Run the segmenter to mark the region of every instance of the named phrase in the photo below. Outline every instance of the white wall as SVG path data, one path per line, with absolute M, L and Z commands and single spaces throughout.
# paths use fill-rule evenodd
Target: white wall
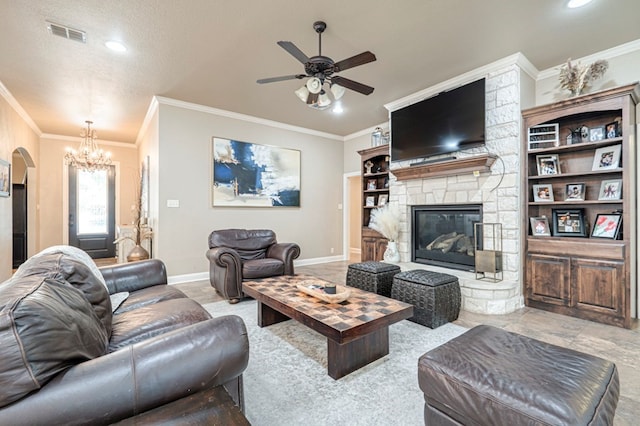
M 205 107 L 161 100 L 159 108 L 159 153 L 158 208 L 157 221 L 154 225 L 158 250 L 153 254 L 166 262 L 169 275 L 200 273 L 208 271 L 209 265 L 205 257 L 209 233 L 215 229 L 234 228 L 263 228 L 275 230 L 279 242 L 297 242 L 301 248 L 300 260 L 342 255 L 343 240 L 342 229 L 342 211 L 337 206 L 342 203 L 343 141 L 339 138 L 323 137 L 310 132 L 296 131 L 289 126 L 248 119 L 236 118 Z M 211 194 L 212 171 L 211 146 L 213 136 L 266 145 L 277 146 L 301 151 L 301 207 L 262 208 L 212 207 Z M 180 208 L 167 208 L 167 200 L 178 200 Z

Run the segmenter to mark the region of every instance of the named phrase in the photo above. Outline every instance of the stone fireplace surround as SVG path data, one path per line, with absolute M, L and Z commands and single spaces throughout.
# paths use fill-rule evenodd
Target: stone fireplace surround
M 471 312 L 486 314 L 507 314 L 524 306 L 521 268 L 524 263 L 520 249 L 520 202 L 519 184 L 520 180 L 519 155 L 521 119 L 520 94 L 520 69 L 516 64 L 486 74 L 486 148 L 478 148 L 453 154 L 459 159 L 489 153 L 496 155 L 498 159 L 487 171 L 475 171 L 461 170 L 459 175 L 455 170 L 438 176 L 399 178 L 393 174 L 395 170 L 408 168 L 413 161 L 393 162 L 391 166 L 390 191 L 389 201 L 398 205 L 402 214 L 401 233 L 398 243 L 402 270 L 426 269 L 458 276 L 462 294 L 462 309 Z M 411 205 L 440 205 L 482 204 L 483 223 L 502 223 L 503 271 L 504 280 L 497 282 L 475 279 L 475 273 L 410 262 L 411 256 Z

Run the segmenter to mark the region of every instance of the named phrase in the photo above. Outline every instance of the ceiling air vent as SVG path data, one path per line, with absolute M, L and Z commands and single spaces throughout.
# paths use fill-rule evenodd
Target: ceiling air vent
M 53 35 L 59 36 L 67 39 L 76 41 L 86 43 L 86 32 L 79 30 L 70 28 L 63 25 L 58 24 L 50 22 L 47 22 L 47 27 L 50 33 Z

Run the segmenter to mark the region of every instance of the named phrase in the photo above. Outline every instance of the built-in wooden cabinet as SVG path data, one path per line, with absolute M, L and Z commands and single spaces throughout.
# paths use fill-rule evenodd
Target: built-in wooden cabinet
M 637 193 L 636 106 L 640 93 L 637 83 L 578 97 L 523 111 L 523 144 L 524 160 L 522 178 L 523 198 L 523 245 L 525 252 L 524 291 L 525 303 L 529 306 L 623 327 L 630 327 L 636 295 L 637 245 Z M 620 218 L 622 223 L 617 234 L 613 226 Z
M 368 227 L 373 210 L 382 206 L 388 202 L 389 194 L 389 167 L 390 161 L 389 144 L 358 151 L 361 157 L 362 193 L 362 218 L 361 261 L 367 261 L 372 260 L 379 261 L 383 259 L 383 255 L 387 245 L 387 240 L 379 233 Z

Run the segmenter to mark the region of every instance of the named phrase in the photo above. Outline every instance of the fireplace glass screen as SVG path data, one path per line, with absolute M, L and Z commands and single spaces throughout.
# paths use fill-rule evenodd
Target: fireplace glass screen
M 412 206 L 412 228 L 413 232 L 412 251 L 412 261 L 417 263 L 430 264 L 457 269 L 474 271 L 475 262 L 474 253 L 474 223 L 482 223 L 482 205 L 439 205 L 437 206 Z

